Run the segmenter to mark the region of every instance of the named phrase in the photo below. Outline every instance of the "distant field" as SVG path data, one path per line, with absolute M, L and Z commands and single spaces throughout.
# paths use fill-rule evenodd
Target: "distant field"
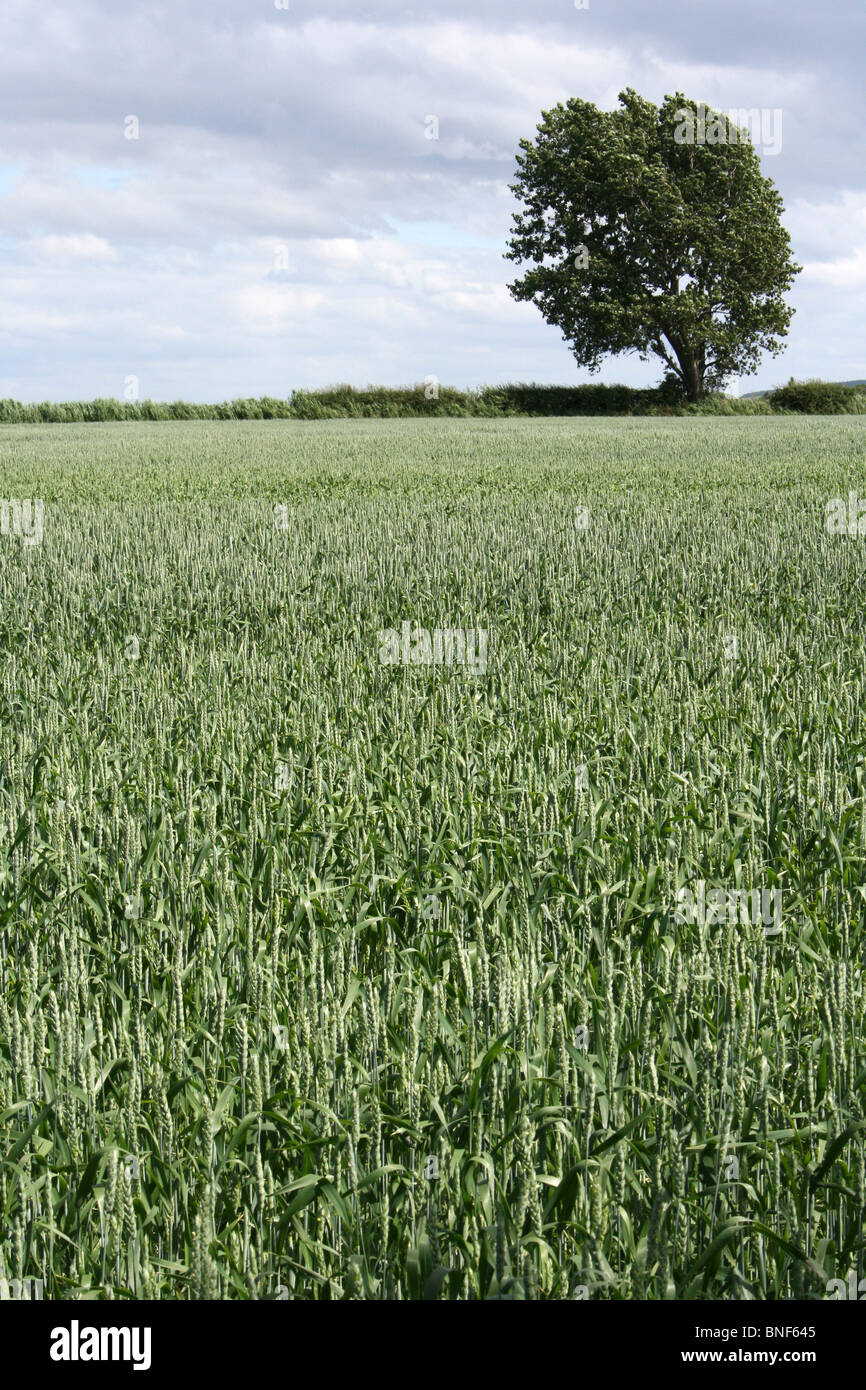
M 866 493 L 866 416 L 816 418 L 199 422 L 0 427 L 0 496 L 30 503 L 17 536 L 9 504 L 0 541 L 0 1202 L 0 1280 L 41 1279 L 45 1298 L 550 1299 L 826 1298 L 863 1265 L 862 1211 L 866 1192 L 866 1020 L 864 866 L 866 855 L 866 536 L 828 534 L 827 501 Z

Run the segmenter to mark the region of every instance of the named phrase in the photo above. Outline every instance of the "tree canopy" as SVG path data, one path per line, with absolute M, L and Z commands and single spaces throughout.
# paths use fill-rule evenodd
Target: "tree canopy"
M 515 215 L 506 258 L 530 267 L 508 287 L 515 298 L 535 302 L 547 321 L 560 328 L 578 363 L 596 372 L 604 355 L 634 351 L 647 361 L 655 354 L 691 401 L 722 387 L 728 378 L 756 371 L 762 351 L 778 354 L 794 312 L 783 298 L 801 267 L 792 262 L 789 235 L 781 224 L 782 200 L 773 182 L 764 175 L 747 131 L 716 111 L 708 128 L 703 107 L 678 93 L 657 106 L 627 88 L 612 113 L 575 98 L 542 114 L 535 140 L 521 140 L 516 182 L 510 186 L 523 205 Z

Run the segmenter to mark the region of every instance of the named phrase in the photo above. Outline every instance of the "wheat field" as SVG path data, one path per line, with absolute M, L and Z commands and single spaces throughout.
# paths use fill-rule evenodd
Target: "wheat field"
M 866 490 L 866 420 L 818 419 L 272 421 L 0 427 L 0 577 L 0 1281 L 36 1281 L 45 1299 L 559 1300 L 826 1299 L 863 1266 L 866 1063 L 864 972 L 866 536 L 828 531 L 827 503 Z

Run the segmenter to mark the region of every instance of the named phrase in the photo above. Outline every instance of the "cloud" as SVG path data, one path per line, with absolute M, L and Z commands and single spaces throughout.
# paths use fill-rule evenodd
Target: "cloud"
M 118 261 L 119 254 L 104 237 L 86 234 L 62 235 L 51 234 L 35 238 L 27 244 L 37 258 L 60 263 L 72 261 L 86 261 L 97 262 Z
M 235 293 L 234 300 L 239 320 L 244 328 L 266 332 L 277 332 L 304 325 L 308 316 L 316 313 L 325 301 L 325 294 L 320 290 L 313 290 L 287 285 L 273 285 L 267 286 L 252 284 L 238 289 Z
M 857 296 L 828 305 L 830 293 L 860 287 L 866 238 L 860 0 L 839 0 L 821 24 L 802 0 L 771 10 L 745 3 L 620 0 L 579 10 L 563 0 L 438 0 L 434 9 L 387 0 L 291 0 L 288 10 L 227 0 L 143 0 L 132 8 L 91 0 L 58 9 L 5 0 L 0 66 L 5 101 L 0 116 L 0 341 L 10 362 L 0 392 L 30 398 L 121 393 L 124 375 L 135 372 L 150 395 L 250 394 L 333 380 L 412 380 L 433 372 L 443 381 L 582 378 L 560 337 L 531 306 L 512 301 L 505 287 L 515 270 L 501 258 L 514 204 L 509 188 L 519 139 L 532 134 L 542 110 L 575 94 L 609 107 L 626 85 L 656 100 L 677 89 L 721 107 L 782 109 L 783 150 L 764 165 L 782 192 L 797 256 L 807 266 L 792 296 L 798 307 L 783 368 L 815 374 L 857 360 L 862 333 Z M 659 372 L 628 357 L 609 364 L 605 379 L 654 380 Z M 139 119 L 138 139 L 126 139 L 130 114 Z
M 847 290 L 866 289 L 866 245 L 858 247 L 851 255 L 829 262 L 812 262 L 804 264 L 803 275 L 809 279 L 834 288 Z

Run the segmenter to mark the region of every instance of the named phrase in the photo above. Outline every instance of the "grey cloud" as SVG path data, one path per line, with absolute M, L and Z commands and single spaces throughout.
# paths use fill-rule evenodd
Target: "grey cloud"
M 148 360 L 157 395 L 275 390 L 271 354 L 279 350 L 282 388 L 335 377 L 405 380 L 414 371 L 460 382 L 500 376 L 573 380 L 575 367 L 555 331 L 501 293 L 513 270 L 494 249 L 469 254 L 449 235 L 440 246 L 407 245 L 399 230 L 418 220 L 503 246 L 513 205 L 508 190 L 518 139 L 531 134 L 542 108 L 573 94 L 608 103 L 628 84 L 656 100 L 676 88 L 724 107 L 782 107 L 783 150 L 764 164 L 786 198 L 801 260 L 842 261 L 866 242 L 861 77 L 865 17 L 859 1 L 843 0 L 822 16 L 807 4 L 712 4 L 704 0 L 593 0 L 584 12 L 561 0 L 370 5 L 292 0 L 286 12 L 266 0 L 192 0 L 182 5 L 77 0 L 75 7 L 42 8 L 6 0 L 0 32 L 0 210 L 4 240 L 0 248 L 0 393 L 94 394 L 137 353 Z M 862 374 L 857 294 L 803 277 L 786 365 L 767 364 L 771 381 L 801 361 L 815 373 L 823 341 L 848 374 Z M 322 256 L 316 244 L 335 238 L 371 243 L 370 260 L 350 269 Z M 655 372 L 627 360 L 604 371 L 606 379 L 653 379 Z M 292 270 L 276 275 L 267 239 L 291 243 Z M 141 119 L 140 140 L 124 139 L 124 116 Z M 439 117 L 439 140 L 425 140 L 424 117 Z

